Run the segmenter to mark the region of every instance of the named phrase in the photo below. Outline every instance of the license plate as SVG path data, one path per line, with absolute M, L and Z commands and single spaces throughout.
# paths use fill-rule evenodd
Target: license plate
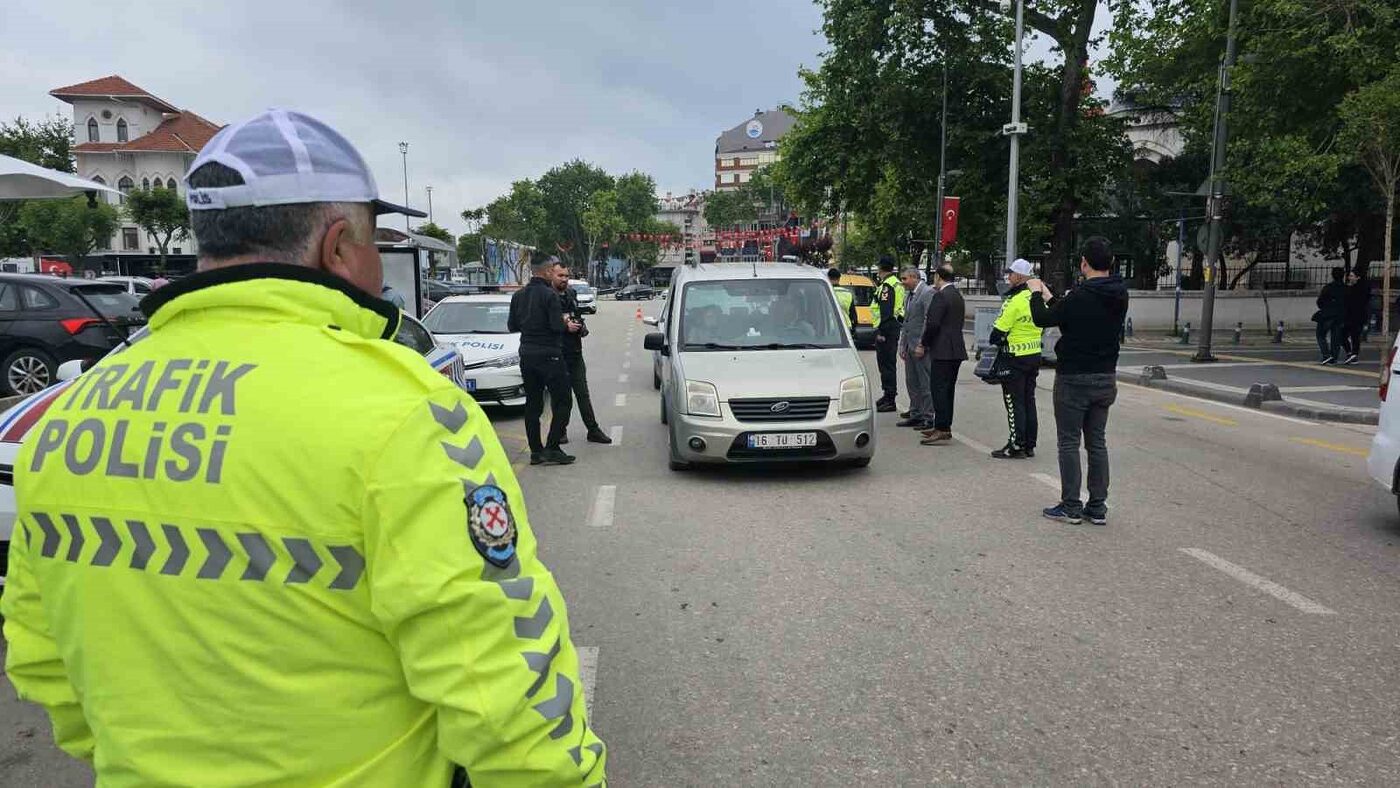
M 750 449 L 786 449 L 815 447 L 817 443 L 817 435 L 814 431 L 805 433 L 762 433 L 748 435 L 747 444 Z
M 475 392 L 477 389 L 477 381 L 474 379 L 466 379 L 465 384 L 466 390 L 470 392 Z

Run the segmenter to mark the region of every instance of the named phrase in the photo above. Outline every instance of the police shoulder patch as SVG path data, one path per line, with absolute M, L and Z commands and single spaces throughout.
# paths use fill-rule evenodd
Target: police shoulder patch
M 474 546 L 484 559 L 500 568 L 508 567 L 515 558 L 517 533 L 513 515 L 505 491 L 493 485 L 485 485 L 473 489 L 465 499 L 468 513 L 467 522 L 468 535 Z

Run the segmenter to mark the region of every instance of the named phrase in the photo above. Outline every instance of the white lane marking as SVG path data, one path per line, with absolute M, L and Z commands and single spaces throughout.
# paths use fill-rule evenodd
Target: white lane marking
M 1256 589 L 1272 596 L 1306 613 L 1322 615 L 1336 615 L 1334 611 L 1318 603 L 1209 552 L 1198 548 L 1179 548 L 1180 551 L 1193 557 Z
M 622 444 L 624 429 L 622 425 L 616 425 L 611 428 L 610 435 L 614 446 L 619 446 Z
M 591 717 L 591 708 L 594 690 L 596 684 L 597 668 L 599 656 L 599 648 L 590 646 L 576 646 L 579 663 L 579 676 L 584 695 L 586 711 Z
M 991 454 L 991 448 L 963 435 L 959 433 L 953 433 L 953 438 L 964 445 L 980 453 Z
M 631 361 L 630 358 L 625 358 L 622 368 L 625 370 L 630 369 L 631 365 Z
M 623 384 L 627 383 L 629 379 L 629 375 L 625 373 L 619 375 L 618 379 L 618 383 Z
M 1263 410 L 1209 400 L 1165 390 L 1141 386 L 1137 384 L 1119 380 L 1118 384 L 1140 391 L 1180 399 L 1187 399 L 1206 403 L 1214 407 L 1223 408 L 1309 426 L 1325 426 L 1318 422 L 1298 418 Z M 1248 390 L 1239 390 L 1243 393 Z
M 1058 480 L 1045 473 L 1034 472 L 1029 474 L 1030 477 L 1046 485 L 1059 492 L 1061 488 Z
M 626 407 L 627 395 L 624 393 L 620 393 L 615 396 L 614 403 L 616 407 Z
M 598 488 L 598 492 L 593 506 L 589 522 L 592 527 L 608 527 L 613 524 L 617 489 L 615 485 L 603 485 Z

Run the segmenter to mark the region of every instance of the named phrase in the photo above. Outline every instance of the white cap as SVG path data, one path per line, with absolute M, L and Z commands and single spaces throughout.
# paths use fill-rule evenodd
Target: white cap
M 273 109 L 242 122 L 226 126 L 209 141 L 191 165 L 190 173 L 211 162 L 225 165 L 241 174 L 244 184 L 205 188 L 190 187 L 186 173 L 187 203 L 190 210 L 220 210 L 226 208 L 337 202 L 372 204 L 376 214 L 397 213 L 424 218 L 426 213 L 380 200 L 374 178 L 360 154 L 346 138 L 323 122 L 302 113 Z
M 1034 276 L 1034 269 L 1032 264 L 1028 261 L 1022 258 L 1016 258 L 1006 270 L 1013 273 L 1025 276 Z

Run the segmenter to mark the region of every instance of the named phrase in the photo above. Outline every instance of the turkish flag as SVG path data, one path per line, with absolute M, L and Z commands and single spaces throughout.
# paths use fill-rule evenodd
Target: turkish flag
M 956 241 L 961 198 L 944 196 L 941 220 L 942 224 L 942 246 L 944 250 Z

